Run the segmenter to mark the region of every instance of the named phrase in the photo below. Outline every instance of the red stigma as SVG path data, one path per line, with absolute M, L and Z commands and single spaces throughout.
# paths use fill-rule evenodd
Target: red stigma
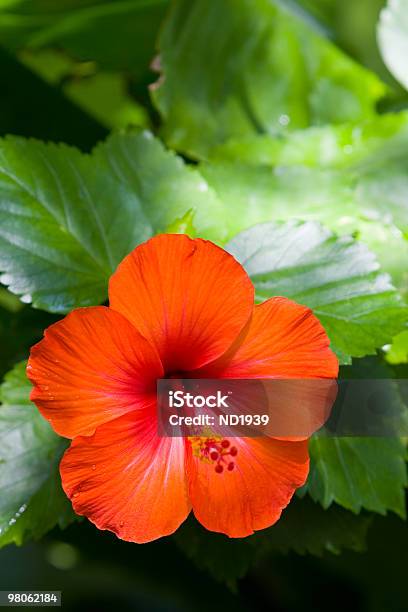
M 217 474 L 221 474 L 224 470 L 231 471 L 234 469 L 235 465 L 234 461 L 231 461 L 231 457 L 235 457 L 237 455 L 238 451 L 236 447 L 231 445 L 230 441 L 226 439 L 222 439 L 214 437 L 192 437 L 190 440 L 194 455 L 204 462 L 215 464 L 214 469 Z

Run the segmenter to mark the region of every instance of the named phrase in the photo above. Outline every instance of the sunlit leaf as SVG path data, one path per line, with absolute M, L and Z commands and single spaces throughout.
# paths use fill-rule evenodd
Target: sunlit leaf
M 170 145 L 193 156 L 206 157 L 213 147 L 233 137 L 259 133 L 275 134 L 293 128 L 305 127 L 312 124 L 338 123 L 360 119 L 373 115 L 376 102 L 385 92 L 385 88 L 376 77 L 351 60 L 315 29 L 309 20 L 304 20 L 300 11 L 291 11 L 291 3 L 276 2 L 269 0 L 239 0 L 209 3 L 205 0 L 176 0 L 161 32 L 159 43 L 161 75 L 152 92 L 153 98 L 164 120 L 163 135 Z
M 244 231 L 228 243 L 226 248 L 242 263 L 254 283 L 257 299 L 261 301 L 275 295 L 283 295 L 311 308 L 324 326 L 334 349 L 342 361 L 347 363 L 351 357 L 358 357 L 375 353 L 376 349 L 391 340 L 392 336 L 406 327 L 408 310 L 391 284 L 388 275 L 379 272 L 379 266 L 373 254 L 363 245 L 348 237 L 338 237 L 317 223 L 290 221 L 285 223 L 264 223 Z
M 319 127 L 291 132 L 279 138 L 252 135 L 243 140 L 234 140 L 214 150 L 214 162 L 201 167 L 202 172 L 228 206 L 233 206 L 238 214 L 230 217 L 231 229 L 238 231 L 239 227 L 233 227 L 236 217 L 248 225 L 272 219 L 302 218 L 319 220 L 338 233 L 354 233 L 375 252 L 383 268 L 391 274 L 394 282 L 404 293 L 408 293 L 408 246 L 405 240 L 408 234 L 408 113 L 383 115 L 362 123 Z
M 92 156 L 86 155 L 73 148 L 10 137 L 0 141 L 0 269 L 3 273 L 0 279 L 12 292 L 22 296 L 23 301 L 53 312 L 65 312 L 74 307 L 100 303 L 106 299 L 108 279 L 124 256 L 154 233 L 165 230 L 168 225 L 191 209 L 195 210 L 195 225 L 209 238 L 223 237 L 226 231 L 222 223 L 223 207 L 212 190 L 198 172 L 184 165 L 183 161 L 167 150 L 148 131 L 139 134 L 115 135 L 96 148 Z

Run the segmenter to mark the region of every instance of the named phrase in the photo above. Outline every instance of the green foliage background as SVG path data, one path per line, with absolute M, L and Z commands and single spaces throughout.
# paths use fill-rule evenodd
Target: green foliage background
M 259 301 L 279 293 L 311 306 L 324 325 L 342 365 L 341 377 L 406 377 L 408 372 L 408 70 L 408 1 L 345 0 L 0 0 L 0 69 L 3 83 L 0 106 L 0 370 L 4 377 L 0 397 L 0 589 L 65 585 L 68 607 L 77 608 L 79 600 L 108 610 L 118 596 L 125 609 L 205 609 L 229 606 L 238 609 L 315 609 L 325 603 L 335 610 L 352 598 L 359 610 L 405 609 L 403 588 L 408 540 L 406 528 L 406 440 L 313 437 L 310 446 L 312 465 L 309 480 L 276 526 L 238 542 L 202 530 L 191 518 L 172 539 L 140 547 L 124 544 L 76 519 L 60 487 L 57 467 L 66 442 L 55 435 L 30 402 L 24 367 L 30 345 L 40 339 L 44 328 L 73 308 L 105 302 L 109 276 L 131 248 L 160 231 L 184 232 L 209 238 L 233 253 L 252 277 Z M 380 584 L 377 565 L 387 557 L 390 595 Z M 345 600 L 319 587 L 319 579 L 345 595 Z

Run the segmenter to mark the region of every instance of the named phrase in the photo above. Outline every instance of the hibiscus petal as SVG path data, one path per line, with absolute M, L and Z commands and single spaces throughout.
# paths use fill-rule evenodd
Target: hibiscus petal
M 121 539 L 139 543 L 147 542 L 174 532 L 189 514 L 191 506 L 188 497 L 185 470 L 185 441 L 181 438 L 159 438 L 157 434 L 153 411 L 138 411 L 121 417 L 99 427 L 92 437 L 79 437 L 74 440 L 62 459 L 60 469 L 63 487 L 77 514 L 84 515 L 100 529 L 112 531 Z
M 309 465 L 307 441 L 289 442 L 265 438 L 229 438 L 230 448 L 235 447 L 238 452 L 233 456 L 227 457 L 222 472 L 217 474 L 214 463 L 202 460 L 194 452 L 190 453 L 188 465 L 189 489 L 194 514 L 200 523 L 209 530 L 223 533 L 231 537 L 246 537 L 255 531 L 269 527 L 279 519 L 282 511 L 288 504 L 296 488 L 304 484 L 308 474 Z M 232 470 L 228 469 L 229 460 L 235 464 Z
M 122 315 L 106 307 L 101 306 L 75 310 L 62 320 L 49 327 L 45 332 L 44 339 L 32 348 L 26 373 L 34 385 L 31 397 L 45 418 L 49 420 L 55 431 L 64 437 L 92 434 L 99 425 L 151 402 L 156 392 L 156 379 L 163 375 L 163 368 L 156 351 Z
M 120 264 L 110 281 L 109 294 L 111 307 L 125 316 L 142 334 L 156 345 L 167 372 L 174 373 L 184 370 L 191 370 L 217 358 L 229 348 L 247 322 L 253 310 L 254 291 L 251 281 L 242 267 L 233 257 L 212 243 L 201 239 L 193 240 L 184 235 L 159 235 L 138 247 Z
M 208 366 L 202 374 L 210 378 L 216 376 L 228 378 L 336 378 L 338 373 L 338 360 L 329 347 L 329 339 L 322 325 L 310 309 L 283 297 L 275 297 L 255 306 L 252 318 L 245 335 L 243 334 L 239 345 L 236 345 L 216 362 Z

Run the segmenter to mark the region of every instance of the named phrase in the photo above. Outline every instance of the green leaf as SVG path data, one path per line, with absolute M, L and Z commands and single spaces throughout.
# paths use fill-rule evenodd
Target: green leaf
M 273 526 L 244 539 L 230 539 L 223 535 L 207 531 L 197 521 L 191 517 L 180 527 L 174 537 L 177 543 L 187 556 L 196 563 L 199 568 L 208 571 L 218 580 L 226 583 L 235 589 L 237 580 L 245 575 L 252 566 L 265 556 L 275 553 L 286 553 L 293 551 L 303 555 L 308 553 L 319 556 L 326 552 L 338 554 L 343 548 L 361 552 L 365 547 L 365 541 L 370 521 L 368 516 L 356 516 L 334 504 L 327 512 L 308 498 L 302 499 L 295 498 L 284 511 L 279 521 Z
M 170 224 L 190 211 L 194 214 L 194 225 L 198 233 L 212 240 L 221 240 L 226 238 L 226 221 L 229 214 L 224 205 L 209 186 L 207 182 L 197 170 L 185 164 L 182 159 L 164 148 L 161 142 L 153 137 L 150 132 L 144 131 L 137 135 L 114 134 L 106 142 L 95 149 L 93 156 L 97 166 L 105 168 L 121 187 L 132 193 L 137 201 L 137 221 L 148 227 L 150 233 L 165 231 Z
M 6 373 L 13 367 L 15 363 L 26 357 L 30 347 L 37 342 L 42 337 L 44 329 L 53 323 L 57 320 L 57 316 L 49 313 L 31 308 L 27 305 L 22 304 L 20 300 L 12 294 L 7 292 L 7 294 L 17 301 L 21 308 L 10 310 L 4 303 L 0 303 L 0 382 Z
M 408 112 L 383 116 L 358 124 L 318 127 L 286 134 L 279 139 L 268 136 L 252 136 L 242 140 L 230 141 L 214 151 L 215 160 L 222 162 L 239 162 L 259 167 L 273 166 L 275 174 L 297 173 L 313 180 L 315 176 L 319 182 L 317 188 L 311 190 L 313 197 L 322 190 L 320 177 L 327 177 L 333 186 L 330 191 L 330 183 L 326 189 L 333 198 L 331 215 L 344 216 L 341 198 L 347 197 L 347 213 L 357 218 L 362 217 L 395 226 L 408 236 Z
M 154 54 L 154 46 L 158 30 L 167 8 L 168 0 L 60 0 L 56 3 L 45 3 L 39 0 L 32 0 L 28 2 L 21 2 L 1 10 L 0 33 L 3 42 L 11 49 L 17 49 L 23 46 L 34 48 L 57 47 L 63 49 L 78 59 L 96 62 L 109 70 L 121 70 L 138 74 L 145 73 Z
M 393 281 L 404 293 L 408 293 L 408 246 L 405 239 L 408 235 L 408 112 L 387 115 L 359 124 L 318 127 L 288 133 L 278 139 L 270 136 L 252 136 L 242 141 L 236 140 L 218 148 L 214 163 L 201 165 L 201 171 L 226 204 L 238 213 L 230 217 L 230 228 L 239 231 L 239 227 L 232 227 L 238 217 L 246 225 L 273 219 L 303 218 L 319 220 L 338 233 L 354 233 L 375 252 L 383 268 L 392 275 Z
M 310 442 L 311 468 L 306 488 L 313 499 L 320 502 L 325 509 L 335 502 L 357 514 L 362 508 L 385 515 L 388 509 L 405 518 L 406 514 L 405 507 L 405 488 L 407 484 L 406 462 L 406 450 L 404 445 L 399 439 L 387 438 L 377 438 L 327 437 L 315 435 Z
M 70 503 L 62 491 L 59 477 L 58 466 L 60 458 L 67 445 L 67 441 L 57 436 L 29 399 L 31 386 L 25 375 L 25 363 L 21 363 L 8 373 L 0 389 L 0 436 L 1 440 L 0 459 L 0 547 L 10 543 L 22 544 L 26 539 L 33 538 L 37 539 L 57 524 L 64 527 L 75 519 Z
M 364 509 L 383 514 L 391 509 L 405 519 L 405 492 L 403 488 L 407 486 L 406 459 L 406 446 L 398 438 L 386 437 L 330 437 L 323 432 L 317 434 L 310 440 L 309 447 L 311 466 L 309 476 L 305 486 L 298 490 L 298 495 L 302 496 L 308 491 L 314 500 L 327 509 L 334 502 L 356 513 Z M 389 379 L 390 384 L 388 388 L 386 401 L 391 405 L 402 408 L 404 401 L 404 390 L 393 379 L 397 377 L 395 372 L 384 360 L 380 354 L 375 356 L 353 361 L 353 366 L 345 366 L 340 369 L 340 377 L 346 380 L 355 379 L 365 380 L 376 379 Z
M 408 112 L 381 115 L 367 120 L 339 125 L 314 126 L 306 129 L 289 131 L 276 137 L 269 134 L 252 134 L 245 137 L 232 139 L 214 148 L 211 157 L 212 161 L 238 161 L 249 165 L 289 166 L 298 165 L 311 167 L 344 169 L 355 168 L 359 162 L 369 159 L 376 159 L 386 157 L 387 164 L 392 163 L 396 157 L 402 157 L 408 148 Z
M 98 70 L 97 65 L 91 62 L 84 63 L 73 60 L 65 52 L 51 49 L 44 50 L 30 50 L 19 53 L 19 59 L 28 67 L 46 81 L 63 92 L 65 96 L 103 124 L 110 129 L 122 129 L 130 125 L 135 126 L 148 127 L 149 123 L 147 111 L 130 96 L 128 89 L 128 78 L 124 74 Z
M 385 92 L 385 88 L 378 78 L 355 63 L 321 35 L 299 11 L 291 11 L 288 3 L 265 0 L 229 0 L 209 3 L 205 0 L 177 0 L 164 24 L 159 41 L 160 60 L 162 76 L 152 90 L 153 99 L 164 120 L 163 135 L 170 145 L 195 157 L 206 157 L 213 147 L 232 138 L 257 133 L 275 134 L 291 128 L 301 128 L 311 125 L 358 120 L 374 115 L 376 102 Z
M 67 99 L 60 90 L 46 83 L 4 50 L 0 43 L 0 70 L 3 82 L 8 84 L 1 98 L 0 111 L 0 134 L 17 134 L 40 138 L 49 141 L 62 141 L 82 147 L 88 150 L 98 141 L 106 137 L 106 130 L 92 118 Z M 29 96 L 29 111 L 27 100 Z
M 258 556 L 258 552 L 255 548 L 248 545 L 247 539 L 231 539 L 224 535 L 208 531 L 197 522 L 191 515 L 181 526 L 173 536 L 176 542 L 186 555 L 202 570 L 210 572 L 218 581 L 226 583 L 235 590 L 237 580 L 245 575 Z
M 316 203 L 332 198 L 321 214 L 332 221 L 340 231 L 345 216 L 354 218 L 354 225 L 357 230 L 359 218 L 397 229 L 408 237 L 408 112 L 381 116 L 363 123 L 318 127 L 295 131 L 276 139 L 268 135 L 254 135 L 241 140 L 233 140 L 213 150 L 213 160 L 218 164 L 202 171 L 214 174 L 217 182 L 217 171 L 224 174 L 224 190 L 228 190 L 228 183 L 225 179 L 225 173 L 232 164 L 238 162 L 257 167 L 252 170 L 253 175 L 257 173 L 262 176 L 266 174 L 265 166 L 271 166 L 275 169 L 270 178 L 271 197 L 278 197 L 281 185 L 286 186 L 285 176 L 299 177 L 297 183 L 301 180 L 307 181 L 308 196 Z M 370 244 L 371 229 L 362 227 L 366 240 Z M 296 199 L 289 208 L 289 212 L 300 210 Z M 387 241 L 398 239 L 398 232 L 394 231 Z M 284 176 L 280 179 L 271 180 L 273 175 Z M 247 189 L 253 193 L 255 185 L 251 184 Z M 318 207 L 307 207 L 309 213 Z M 324 179 L 327 184 L 322 187 Z M 317 183 L 313 189 L 315 179 Z
M 269 223 L 258 225 L 243 232 L 230 241 L 226 247 L 243 265 L 255 284 L 257 300 L 262 301 L 274 295 L 284 295 L 312 308 L 326 330 L 333 348 L 343 363 L 349 362 L 350 358 L 372 354 L 406 326 L 408 310 L 391 284 L 388 275 L 379 273 L 379 266 L 373 254 L 363 245 L 348 237 L 338 237 L 317 223 L 311 222 L 290 221 L 283 223 Z
M 345 226 L 345 231 L 353 231 L 356 227 L 356 211 L 352 197 L 352 182 L 330 169 L 318 169 L 301 166 L 280 166 L 272 170 L 264 166 L 254 166 L 233 162 L 223 162 L 219 163 L 208 163 L 200 165 L 200 172 L 225 204 L 230 213 L 226 219 L 228 236 L 231 237 L 238 232 L 258 223 L 274 220 L 283 220 L 292 218 L 315 219 L 329 225 L 336 223 Z
M 12 292 L 22 296 L 23 301 L 52 312 L 65 312 L 75 307 L 100 303 L 106 299 L 108 278 L 125 255 L 157 231 L 164 231 L 168 225 L 191 209 L 195 211 L 195 226 L 209 238 L 224 236 L 222 205 L 199 173 L 183 164 L 182 160 L 166 150 L 148 131 L 139 134 L 115 135 L 97 147 L 90 157 L 73 148 L 10 137 L 0 141 L 0 269 L 3 273 L 0 279 Z
M 395 78 L 408 90 L 408 68 L 406 59 L 408 55 L 408 4 L 407 0 L 388 0 L 387 5 L 381 12 L 377 30 L 378 41 L 382 56 L 386 65 Z
M 252 542 L 254 546 L 260 546 L 285 553 L 292 550 L 300 554 L 311 554 L 320 556 L 327 552 L 338 554 L 345 549 L 361 552 L 365 549 L 366 536 L 370 523 L 370 517 L 363 515 L 357 516 L 334 504 L 329 509 L 324 510 L 308 498 L 293 500 L 285 511 L 279 522 L 269 530 L 255 535 Z

